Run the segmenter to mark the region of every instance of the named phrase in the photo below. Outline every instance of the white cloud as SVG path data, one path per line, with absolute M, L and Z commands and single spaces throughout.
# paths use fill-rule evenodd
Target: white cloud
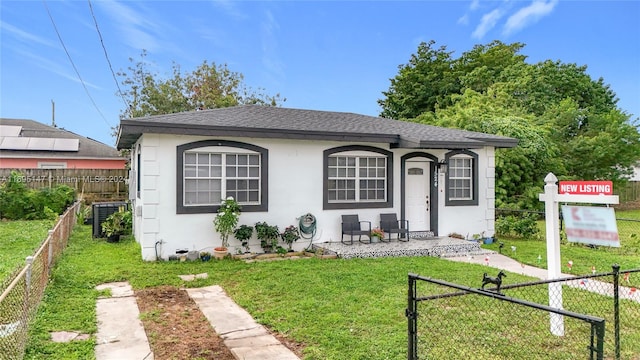
M 469 21 L 470 13 L 474 11 L 479 8 L 480 0 L 472 0 L 468 10 L 467 11 L 463 16 L 458 19 L 457 23 L 463 25 L 468 25 Z
M 236 19 L 246 19 L 247 15 L 238 9 L 235 2 L 230 0 L 212 0 L 212 4 L 221 9 L 228 15 Z
M 457 23 L 463 25 L 468 25 L 469 21 L 469 16 L 470 15 L 466 14 L 464 15 L 458 19 Z
M 15 53 L 21 54 L 25 59 L 29 59 L 33 64 L 43 69 L 67 79 L 77 83 L 82 83 L 78 77 L 75 73 L 69 73 L 66 65 L 62 65 L 54 61 L 49 57 L 45 57 L 29 51 L 18 49 Z M 88 87 L 96 89 L 101 90 L 102 88 L 92 83 L 90 83 L 83 79 L 83 83 Z
M 508 35 L 516 32 L 540 20 L 541 18 L 550 14 L 558 3 L 558 0 L 552 0 L 548 1 L 542 0 L 533 0 L 531 4 L 519 10 L 508 18 L 503 30 L 503 34 Z
M 152 52 L 161 48 L 160 43 L 155 35 L 162 31 L 172 31 L 153 22 L 149 12 L 137 11 L 132 7 L 116 1 L 102 1 L 97 2 L 109 15 L 112 20 L 119 28 L 123 35 L 122 38 L 125 43 L 136 50 L 145 49 Z
M 18 39 L 23 42 L 33 42 L 51 47 L 56 47 L 56 45 L 48 40 L 18 28 L 5 22 L 0 22 L 0 29 L 7 32 L 12 34 Z
M 472 34 L 472 37 L 480 39 L 489 31 L 494 28 L 500 18 L 504 15 L 504 11 L 498 8 L 493 10 L 490 12 L 482 16 L 481 22 L 476 28 Z
M 267 70 L 277 77 L 282 77 L 284 73 L 282 64 L 277 55 L 277 47 L 278 45 L 276 33 L 280 26 L 276 19 L 273 15 L 271 11 L 266 11 L 266 19 L 261 23 L 262 33 L 261 31 L 262 49 L 262 62 Z

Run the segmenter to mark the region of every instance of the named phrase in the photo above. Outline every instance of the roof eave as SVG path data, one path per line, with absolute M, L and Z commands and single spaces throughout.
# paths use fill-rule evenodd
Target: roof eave
M 318 140 L 348 142 L 368 142 L 382 144 L 395 144 L 399 142 L 399 136 L 395 135 L 377 134 L 345 133 L 280 129 L 251 128 L 243 127 L 230 127 L 158 123 L 138 122 L 131 120 L 126 120 L 126 124 L 123 122 L 120 127 L 117 144 L 117 149 L 129 148 L 137 141 L 142 134 L 146 133 L 188 135 L 215 136 L 258 138 L 292 139 L 301 140 Z

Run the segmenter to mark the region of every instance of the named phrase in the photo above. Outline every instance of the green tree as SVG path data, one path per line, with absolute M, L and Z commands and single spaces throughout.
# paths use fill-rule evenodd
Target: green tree
M 158 74 L 150 72 L 146 59 L 147 53 L 143 50 L 140 60 L 129 59 L 132 65 L 128 67 L 128 71 L 120 71 L 117 75 L 123 78 L 124 94 L 129 106 L 121 112 L 121 117 L 128 118 L 225 107 L 247 104 L 255 104 L 273 106 L 278 106 L 286 100 L 278 94 L 272 96 L 264 93 L 262 89 L 254 90 L 244 84 L 244 76 L 240 73 L 231 71 L 226 64 L 221 65 L 209 64 L 206 60 L 191 72 L 183 73 L 179 65 L 173 63 L 171 76 L 167 78 L 161 78 Z
M 566 171 L 563 175 L 576 179 L 603 179 L 612 180 L 618 185 L 622 185 L 633 172 L 633 167 L 640 158 L 640 135 L 637 125 L 631 122 L 628 115 L 616 108 L 610 110 L 606 112 L 598 112 L 595 107 L 581 108 L 578 102 L 572 99 L 565 99 L 549 109 L 540 117 L 541 121 L 554 130 L 549 136 L 559 149 Z
M 518 54 L 525 45 L 521 43 L 506 44 L 500 41 L 496 40 L 487 45 L 475 45 L 472 50 L 466 52 L 453 62 L 453 69 L 455 76 L 459 79 L 461 86 L 461 91 L 468 89 L 483 93 L 487 91 L 491 85 L 498 82 L 509 81 L 513 73 L 509 70 L 513 67 L 520 68 L 524 63 L 526 56 Z
M 387 97 L 378 101 L 382 108 L 381 115 L 429 124 L 514 137 L 520 140 L 518 148 L 496 151 L 496 202 L 498 206 L 509 204 L 520 207 L 538 207 L 537 194 L 547 172 L 553 172 L 561 178 L 574 179 L 609 179 L 621 185 L 632 171 L 632 167 L 640 158 L 640 134 L 637 126 L 625 112 L 618 108 L 616 95 L 603 79 L 593 80 L 586 72 L 587 67 L 548 60 L 533 64 L 525 64 L 526 56 L 520 53 L 525 45 L 520 43 L 508 44 L 495 41 L 486 45 L 477 45 L 457 59 L 442 47 L 437 51 L 432 48 L 433 42 L 420 45 L 408 64 L 399 67 L 399 73 L 391 82 L 390 90 L 382 93 Z
M 400 66 L 398 75 L 390 80 L 391 84 L 389 90 L 383 93 L 385 99 L 377 100 L 382 109 L 380 116 L 395 119 L 409 119 L 414 118 L 426 111 L 434 111 L 437 105 L 450 94 L 459 93 L 459 84 L 452 71 L 452 53 L 447 51 L 445 45 L 434 50 L 435 40 L 427 43 L 423 42 L 418 46 L 417 54 L 412 54 L 408 63 Z

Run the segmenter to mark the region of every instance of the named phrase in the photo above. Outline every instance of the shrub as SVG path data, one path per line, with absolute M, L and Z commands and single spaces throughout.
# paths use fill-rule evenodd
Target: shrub
M 0 218 L 4 218 L 12 220 L 17 220 L 24 219 L 28 220 L 41 219 L 53 219 L 63 212 L 75 199 L 75 190 L 68 186 L 64 185 L 58 185 L 54 188 L 28 189 L 23 180 L 24 177 L 18 172 L 12 171 L 10 178 L 5 183 L 0 186 Z
M 537 236 L 539 232 L 539 229 L 537 225 L 536 215 L 530 214 L 523 214 L 525 215 L 518 216 L 510 215 L 497 218 L 495 223 L 496 233 L 501 236 L 523 238 L 532 238 Z
M 21 179 L 21 174 L 13 170 L 8 180 L 0 186 L 0 218 L 4 218 L 12 220 L 24 219 L 29 201 L 27 197 L 29 191 L 24 183 Z

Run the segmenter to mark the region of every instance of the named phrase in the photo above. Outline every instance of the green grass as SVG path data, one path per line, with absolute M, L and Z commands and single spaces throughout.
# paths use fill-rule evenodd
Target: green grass
M 32 255 L 46 238 L 50 229 L 55 225 L 55 222 L 48 220 L 39 220 L 35 221 L 0 221 L 0 285 L 14 272 L 19 268 L 25 265 L 25 257 Z
M 621 245 L 621 247 L 617 248 L 600 246 L 595 248 L 576 243 L 563 242 L 560 248 L 562 269 L 563 273 L 576 274 L 590 274 L 593 266 L 598 273 L 603 272 L 611 272 L 613 263 L 621 266 L 621 270 L 640 268 L 640 222 L 622 221 L 617 222 Z M 547 268 L 546 241 L 543 234 L 541 238 L 533 240 L 529 239 L 522 239 L 502 238 L 490 245 L 483 245 L 484 248 L 499 251 L 499 243 L 505 243 L 501 253 L 517 260 L 522 263 L 543 268 Z M 629 219 L 640 220 L 640 209 L 630 211 L 616 211 L 616 219 Z M 631 286 L 640 287 L 640 276 L 636 276 Z M 573 262 L 572 270 L 567 265 L 569 261 Z M 541 222 L 542 233 L 544 234 L 544 222 Z M 516 246 L 516 252 L 512 251 L 512 246 Z
M 231 260 L 203 262 L 145 262 L 141 260 L 139 245 L 131 239 L 113 243 L 92 239 L 90 226 L 76 226 L 67 249 L 55 269 L 30 333 L 25 359 L 94 359 L 95 339 L 58 344 L 51 342 L 49 332 L 65 330 L 93 334 L 97 331 L 95 305 L 99 292 L 93 288 L 100 283 L 128 280 L 135 289 L 164 285 L 196 287 L 218 284 L 259 322 L 306 345 L 305 359 L 406 359 L 407 339 L 407 320 L 404 313 L 407 306 L 407 274 L 411 273 L 479 288 L 482 275 L 486 270 L 485 266 L 460 263 L 429 257 L 414 257 L 367 259 L 306 260 L 247 263 Z M 590 265 L 596 262 L 605 272 L 613 261 L 637 268 L 640 264 L 638 255 L 627 256 L 567 245 L 562 248 L 563 255 L 573 259 L 575 272 L 590 272 Z M 428 312 L 427 324 L 456 321 L 456 329 L 473 329 L 468 335 L 473 337 L 488 318 L 502 314 L 499 305 L 457 318 L 444 311 Z M 535 265 L 538 252 L 545 258 L 544 241 L 528 241 L 504 240 L 507 245 L 517 244 L 516 258 Z M 567 306 L 586 310 L 591 306 L 578 295 L 567 299 Z M 178 278 L 178 274 L 196 274 L 207 271 L 209 278 L 187 283 Z M 509 274 L 507 284 L 533 280 L 517 274 Z M 525 342 L 516 351 L 538 351 L 536 342 Z M 446 353 L 447 349 L 434 349 L 433 354 Z M 537 295 L 544 303 L 544 291 Z M 640 329 L 634 329 L 632 336 L 638 336 Z M 580 344 L 580 353 L 584 353 L 584 344 Z M 567 290 L 568 295 L 580 290 Z M 503 252 L 511 252 L 508 245 Z M 569 343 L 567 352 L 573 350 Z

